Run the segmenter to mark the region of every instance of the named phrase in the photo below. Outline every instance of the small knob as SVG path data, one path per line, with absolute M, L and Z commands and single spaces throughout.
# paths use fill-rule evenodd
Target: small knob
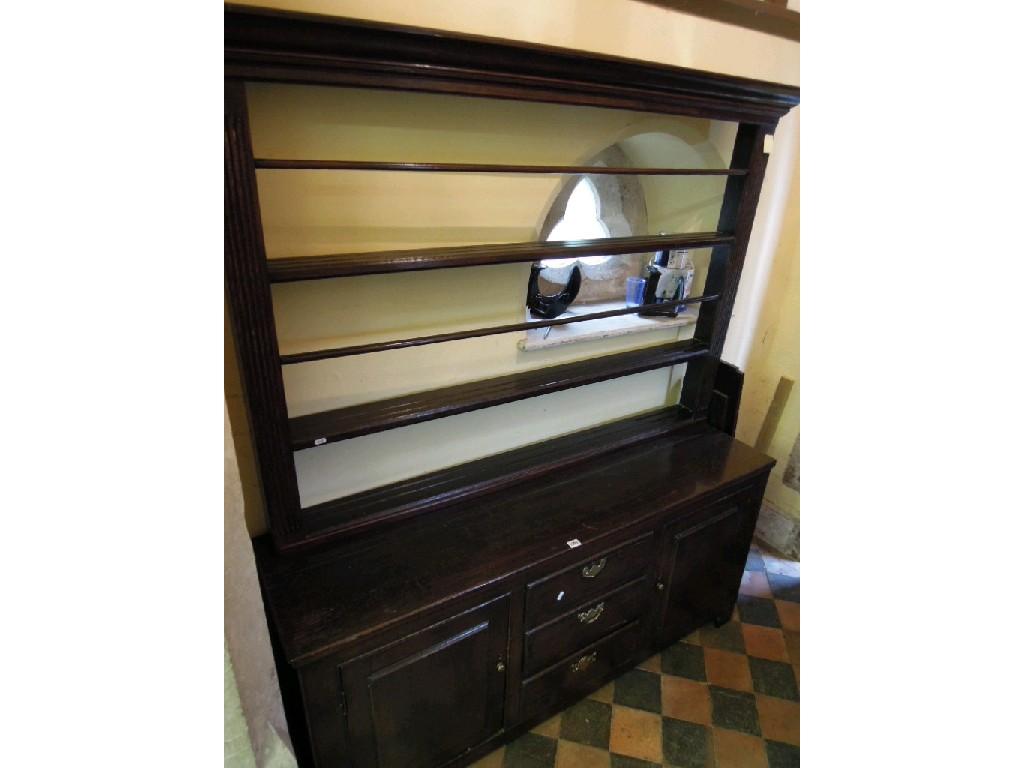
M 499 660 L 497 664 L 497 671 L 501 672 L 505 671 L 505 664 L 504 662 Z
M 656 589 L 659 591 L 663 591 L 665 588 L 664 582 L 658 581 L 656 584 Z

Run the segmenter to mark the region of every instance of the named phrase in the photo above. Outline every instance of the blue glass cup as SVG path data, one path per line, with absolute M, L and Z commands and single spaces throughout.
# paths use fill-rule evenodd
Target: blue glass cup
M 627 307 L 640 306 L 643 302 L 646 280 L 640 277 L 628 277 L 626 281 L 626 297 L 625 302 Z

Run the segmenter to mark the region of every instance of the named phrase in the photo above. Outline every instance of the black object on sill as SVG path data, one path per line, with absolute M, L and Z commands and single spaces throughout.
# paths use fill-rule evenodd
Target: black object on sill
M 577 296 L 582 282 L 582 275 L 579 265 L 575 265 L 565 288 L 557 294 L 549 296 L 541 295 L 539 287 L 539 275 L 543 268 L 540 264 L 532 264 L 526 302 L 532 316 L 547 319 L 553 319 L 564 313 Z

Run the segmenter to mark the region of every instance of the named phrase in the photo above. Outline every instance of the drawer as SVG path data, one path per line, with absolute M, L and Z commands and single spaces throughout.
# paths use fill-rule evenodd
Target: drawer
M 626 544 L 599 554 L 527 586 L 525 625 L 527 629 L 538 626 L 582 605 L 643 574 L 653 560 L 653 532 Z
M 521 719 L 528 719 L 541 714 L 553 712 L 555 708 L 565 705 L 598 688 L 610 679 L 615 671 L 633 661 L 641 645 L 641 621 L 635 620 L 556 665 L 526 680 L 522 685 L 521 698 Z
M 641 577 L 540 627 L 528 632 L 526 636 L 524 656 L 524 675 L 529 675 L 594 642 L 619 626 L 646 614 L 649 608 L 651 587 L 647 579 Z

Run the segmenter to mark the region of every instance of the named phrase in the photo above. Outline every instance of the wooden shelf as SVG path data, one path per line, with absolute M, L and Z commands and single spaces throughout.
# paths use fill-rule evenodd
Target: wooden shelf
M 361 275 L 538 261 L 543 259 L 570 258 L 597 255 L 615 255 L 650 252 L 665 248 L 702 248 L 734 244 L 734 236 L 719 232 L 696 233 L 564 241 L 550 241 L 447 247 L 280 258 L 267 260 L 267 270 L 270 281 L 276 283 Z
M 585 462 L 607 453 L 672 433 L 707 429 L 703 419 L 692 419 L 689 413 L 678 406 L 669 406 L 649 412 L 469 462 L 304 508 L 301 515 L 306 532 L 300 546 L 306 546 L 341 533 L 353 533 L 378 526 L 385 521 L 391 523 L 450 506 Z
M 707 353 L 707 345 L 691 340 L 650 347 L 458 385 L 293 418 L 289 420 L 292 450 L 298 450 L 467 412 L 681 363 Z
M 285 365 L 304 363 L 356 355 L 395 350 L 431 344 L 559 326 L 613 317 L 635 314 L 648 310 L 663 309 L 669 306 L 683 307 L 718 300 L 719 295 L 708 295 L 673 301 L 619 308 L 548 320 L 541 320 L 497 326 L 492 326 L 397 340 L 315 350 L 280 355 L 281 363 Z
M 712 168 L 616 167 L 489 164 L 469 163 L 382 162 L 366 161 L 292 159 L 270 159 L 263 158 L 254 160 L 256 169 L 269 170 L 339 170 L 462 173 L 491 173 L 563 175 L 655 175 L 678 176 L 741 176 L 747 173 L 746 169 Z

